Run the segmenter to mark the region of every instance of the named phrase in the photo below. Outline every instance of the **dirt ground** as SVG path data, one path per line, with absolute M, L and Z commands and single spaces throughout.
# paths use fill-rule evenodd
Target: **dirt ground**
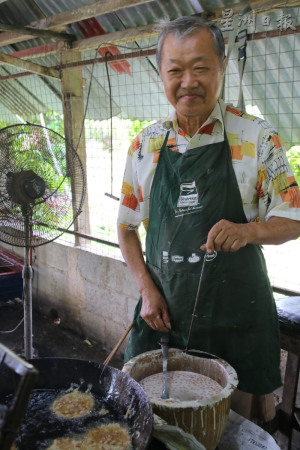
M 49 309 L 49 316 L 40 314 L 39 312 L 33 311 L 32 327 L 33 331 L 33 357 L 61 357 L 81 359 L 103 363 L 108 355 L 104 352 L 100 343 L 95 342 L 84 336 L 80 336 L 65 328 L 63 322 L 59 324 L 55 324 L 53 315 Z M 20 356 L 24 356 L 24 325 L 22 322 L 16 330 L 12 332 L 23 318 L 23 306 L 22 301 L 17 299 L 6 301 L 0 301 L 0 342 Z M 116 355 L 109 365 L 121 369 L 123 365 L 122 359 Z

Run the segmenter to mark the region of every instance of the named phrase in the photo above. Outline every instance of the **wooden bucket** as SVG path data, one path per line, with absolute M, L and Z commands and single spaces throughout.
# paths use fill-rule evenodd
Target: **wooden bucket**
M 214 380 L 221 385 L 223 389 L 217 394 L 212 397 L 201 399 L 170 402 L 168 399 L 164 400 L 160 398 L 150 399 L 154 413 L 161 417 L 168 423 L 179 427 L 188 433 L 191 433 L 207 450 L 211 450 L 215 449 L 224 432 L 230 409 L 231 396 L 238 384 L 238 379 L 235 370 L 225 361 L 217 357 L 201 352 L 193 351 L 193 353 L 197 353 L 201 356 L 193 356 L 178 349 L 169 349 L 168 356 L 168 371 L 185 371 L 192 372 L 206 376 Z M 122 370 L 127 373 L 138 382 L 151 375 L 162 372 L 162 354 L 161 349 L 143 353 L 137 356 L 126 363 Z

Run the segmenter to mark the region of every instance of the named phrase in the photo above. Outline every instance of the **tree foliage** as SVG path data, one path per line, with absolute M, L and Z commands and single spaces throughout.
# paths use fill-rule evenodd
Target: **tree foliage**
M 287 156 L 290 163 L 291 167 L 293 171 L 297 182 L 300 187 L 300 145 L 297 146 L 293 146 L 287 153 Z

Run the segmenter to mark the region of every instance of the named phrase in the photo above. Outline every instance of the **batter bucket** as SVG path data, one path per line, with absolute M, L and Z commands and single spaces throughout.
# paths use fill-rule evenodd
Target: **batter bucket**
M 231 396 L 238 384 L 238 379 L 235 370 L 225 361 L 217 357 L 209 357 L 209 355 L 202 352 L 198 353 L 203 356 L 193 356 L 178 349 L 169 349 L 168 354 L 168 372 L 173 371 L 183 371 L 192 372 L 206 376 L 220 384 L 223 389 L 217 394 L 210 398 L 180 401 L 176 401 L 164 400 L 160 398 L 150 398 L 152 406 L 153 412 L 162 418 L 168 423 L 179 427 L 188 433 L 191 433 L 207 450 L 211 450 L 215 449 L 224 432 L 230 409 Z M 122 370 L 138 382 L 151 375 L 162 372 L 162 354 L 161 349 L 143 353 L 128 361 L 124 366 Z M 201 394 L 201 386 L 199 386 L 199 391 Z M 187 375 L 187 385 L 189 383 Z

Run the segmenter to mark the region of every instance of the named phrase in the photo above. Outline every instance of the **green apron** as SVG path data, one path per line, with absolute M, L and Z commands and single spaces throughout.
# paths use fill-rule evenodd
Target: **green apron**
M 172 151 L 166 146 L 168 134 L 162 147 L 151 190 L 149 225 L 146 240 L 146 264 L 153 279 L 167 301 L 172 328 L 169 334 L 169 347 L 186 349 L 187 341 L 204 255 L 199 247 L 207 241 L 207 235 L 212 226 L 222 219 L 238 223 L 246 223 L 240 192 L 232 164 L 227 138 L 222 142 L 188 150 L 183 154 Z M 249 244 L 234 253 L 219 252 L 214 260 L 205 264 L 199 297 L 188 348 L 201 350 L 221 357 L 234 367 L 239 377 L 239 389 L 254 394 L 268 394 L 281 385 L 279 330 L 276 307 L 268 277 L 264 257 L 259 246 Z M 125 361 L 141 353 L 160 348 L 159 341 L 162 333 L 151 329 L 140 316 L 142 298 L 139 299 L 134 316 L 135 324 L 132 330 L 125 353 Z

